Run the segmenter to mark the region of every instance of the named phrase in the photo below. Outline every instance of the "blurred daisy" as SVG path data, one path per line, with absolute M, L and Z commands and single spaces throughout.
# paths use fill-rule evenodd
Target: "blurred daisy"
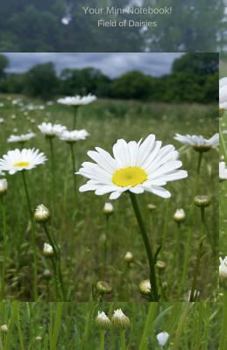
M 58 99 L 57 102 L 64 105 L 73 106 L 78 106 L 85 105 L 89 104 L 93 102 L 97 99 L 95 95 L 89 94 L 86 96 L 81 96 L 79 95 L 70 97 L 70 96 Z
M 30 140 L 35 137 L 35 134 L 31 132 L 28 133 L 20 135 L 11 135 L 7 140 L 8 143 L 23 143 Z
M 219 259 L 220 263 L 219 268 L 219 276 L 224 279 L 226 279 L 227 277 L 227 256 L 226 256 L 223 258 L 220 257 Z
M 156 335 L 156 336 L 159 346 L 163 347 L 164 346 L 165 346 L 168 341 L 169 337 L 169 334 L 166 332 L 161 332 Z
M 220 134 L 216 133 L 211 138 L 207 139 L 200 135 L 186 135 L 176 134 L 174 138 L 176 140 L 182 143 L 183 144 L 190 146 L 195 150 L 199 152 L 205 152 L 213 148 L 216 148 L 219 144 L 219 135 Z
M 227 169 L 226 165 L 224 161 L 220 161 L 222 162 L 219 162 L 219 179 L 222 180 L 227 180 Z
M 219 80 L 219 108 L 222 110 L 226 110 L 227 108 L 227 77 L 225 77 Z
M 29 170 L 34 168 L 38 165 L 44 164 L 47 159 L 45 155 L 37 150 L 35 149 L 26 149 L 18 150 L 20 149 L 16 149 L 14 150 L 8 151 L 0 160 L 0 171 L 5 171 L 12 175 L 19 171 L 25 170 Z
M 59 136 L 60 140 L 62 140 L 68 142 L 76 142 L 81 140 L 85 140 L 89 135 L 89 133 L 84 129 L 80 130 L 74 130 L 70 131 L 68 130 L 63 130 L 61 134 Z
M 139 142 L 133 141 L 127 142 L 121 138 L 113 145 L 113 157 L 107 152 L 97 146 L 95 151 L 89 151 L 88 156 L 96 163 L 88 162 L 83 162 L 81 169 L 76 173 L 90 179 L 87 183 L 80 187 L 80 192 L 89 191 L 95 191 L 95 195 L 102 195 L 110 193 L 110 199 L 118 199 L 123 192 L 129 191 L 136 194 L 140 194 L 147 191 L 164 198 L 168 198 L 172 195 L 163 187 L 169 182 L 185 178 L 188 176 L 186 171 L 178 169 L 182 166 L 182 162 L 178 158 L 179 154 L 172 145 L 162 146 L 162 141 L 156 141 L 155 135 L 150 134 L 144 141 L 140 140 Z
M 66 131 L 66 127 L 60 124 L 55 124 L 43 122 L 42 124 L 38 125 L 38 127 L 42 134 L 46 136 L 47 137 L 52 137 L 59 136 L 65 129 Z

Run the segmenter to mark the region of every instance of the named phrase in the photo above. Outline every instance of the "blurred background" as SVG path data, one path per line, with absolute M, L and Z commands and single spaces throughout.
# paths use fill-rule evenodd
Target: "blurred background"
M 0 51 L 55 52 L 84 52 L 95 51 L 104 52 L 163 51 L 201 51 L 205 52 L 225 50 L 227 41 L 226 30 L 225 9 L 226 1 L 221 0 L 92 0 L 17 0 L 0 1 Z M 128 6 L 133 7 L 172 7 L 171 14 L 159 15 L 102 15 L 84 15 L 83 6 L 98 7 L 114 6 L 124 8 Z M 97 28 L 97 22 L 100 18 L 116 20 L 131 19 L 138 21 L 154 21 L 159 24 L 156 28 L 145 25 L 128 28 Z

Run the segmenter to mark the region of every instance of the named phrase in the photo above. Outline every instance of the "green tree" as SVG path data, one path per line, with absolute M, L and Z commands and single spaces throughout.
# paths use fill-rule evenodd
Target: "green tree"
M 46 63 L 44 64 L 40 64 L 35 66 L 31 69 L 30 69 L 26 75 L 25 82 L 25 91 L 28 95 L 45 99 L 48 99 L 56 95 L 57 91 L 58 93 L 59 83 L 58 78 L 55 71 L 54 66 L 52 63 Z
M 6 56 L 2 55 L 0 55 L 0 78 L 1 80 L 4 76 L 5 78 L 5 70 L 7 67 L 9 63 L 8 58 Z

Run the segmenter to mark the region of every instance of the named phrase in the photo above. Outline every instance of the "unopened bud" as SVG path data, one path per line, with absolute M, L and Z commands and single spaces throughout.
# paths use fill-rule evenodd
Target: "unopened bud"
M 98 314 L 96 318 L 96 324 L 102 329 L 106 329 L 110 328 L 111 324 L 111 322 L 109 318 L 106 314 L 106 313 L 102 311 L 103 312 L 98 311 Z
M 114 326 L 118 328 L 122 328 L 124 329 L 129 327 L 130 326 L 130 322 L 129 318 L 125 315 L 121 309 L 116 309 L 118 310 L 115 310 L 113 315 L 112 318 L 112 322 Z
M 4 333 L 7 333 L 8 331 L 8 325 L 6 324 L 4 324 L 0 326 L 0 331 Z
M 156 263 L 156 267 L 161 270 L 164 270 L 166 267 L 166 263 L 164 261 L 158 260 Z
M 125 262 L 130 263 L 134 260 L 134 258 L 133 254 L 129 251 L 127 252 L 126 253 L 124 257 Z
M 52 274 L 50 270 L 46 269 L 45 269 L 43 273 L 44 278 L 48 280 L 49 279 L 52 277 Z
M 183 222 L 185 220 L 186 216 L 184 209 L 177 209 L 175 212 L 173 217 L 176 222 L 179 223 Z
M 42 339 L 42 337 L 40 336 L 36 336 L 35 339 L 37 341 L 41 341 Z
M 220 262 L 219 269 L 219 277 L 222 279 L 226 279 L 227 277 L 227 256 L 222 259 L 220 256 L 219 260 Z
M 154 211 L 156 209 L 156 205 L 150 203 L 150 204 L 147 205 L 147 207 L 150 211 Z
M 139 285 L 139 289 L 141 293 L 142 294 L 146 296 L 150 295 L 151 293 L 151 285 L 150 280 L 146 279 L 148 280 L 145 280 L 141 281 Z
M 102 294 L 110 294 L 112 292 L 112 288 L 109 283 L 108 283 L 105 281 L 98 281 L 96 285 L 96 287 L 99 293 Z
M 49 219 L 50 215 L 49 209 L 45 206 L 42 204 L 40 204 L 40 206 L 39 204 L 35 210 L 34 217 L 35 221 L 40 222 L 45 222 Z
M 114 209 L 113 205 L 111 204 L 113 203 L 107 202 L 104 204 L 104 206 L 103 210 L 104 214 L 109 215 L 111 215 L 113 213 Z
M 210 205 L 211 204 L 211 200 L 210 196 L 204 195 L 197 195 L 199 196 L 195 196 L 194 199 L 194 204 L 199 207 L 203 207 L 204 208 Z
M 5 194 L 7 192 L 8 188 L 8 183 L 6 179 L 0 179 L 0 196 Z
M 44 243 L 43 250 L 43 255 L 49 257 L 49 256 L 53 256 L 54 252 L 54 251 L 53 247 L 49 244 L 48 243 Z

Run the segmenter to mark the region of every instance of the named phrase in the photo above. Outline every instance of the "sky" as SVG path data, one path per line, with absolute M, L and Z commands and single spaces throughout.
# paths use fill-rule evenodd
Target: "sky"
M 93 67 L 101 70 L 105 74 L 112 78 L 119 76 L 128 71 L 137 70 L 144 72 L 146 74 L 154 76 L 161 76 L 170 73 L 172 64 L 174 60 L 182 55 L 181 53 L 4 53 L 9 58 L 10 64 L 7 70 L 9 72 L 21 73 L 26 71 L 36 64 L 49 62 L 53 62 L 58 73 L 62 71 L 65 68 L 76 68 Z

